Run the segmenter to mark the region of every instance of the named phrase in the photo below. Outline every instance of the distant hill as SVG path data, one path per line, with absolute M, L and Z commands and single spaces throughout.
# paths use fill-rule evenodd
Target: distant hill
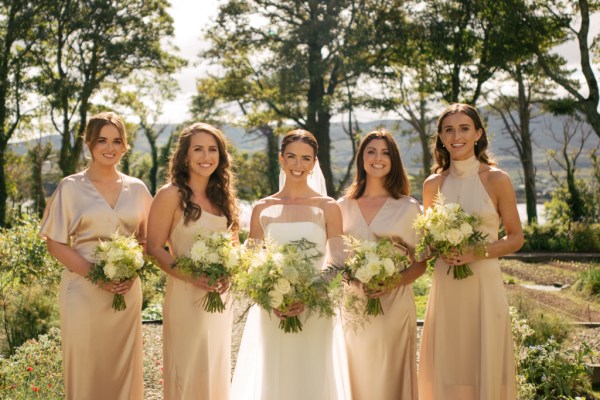
M 550 115 L 544 115 L 533 122 L 534 154 L 534 162 L 538 172 L 538 189 L 543 196 L 545 189 L 551 189 L 556 185 L 549 177 L 548 169 L 546 161 L 546 151 L 550 149 L 559 150 L 562 144 L 554 141 L 550 133 L 550 129 L 557 133 L 562 131 L 564 117 L 557 117 Z M 513 144 L 508 134 L 504 132 L 504 127 L 501 120 L 494 115 L 484 114 L 487 119 L 487 128 L 490 139 L 490 148 L 499 166 L 510 174 L 517 189 L 522 185 L 520 160 L 516 157 Z M 415 135 L 402 135 L 401 131 L 410 131 L 408 124 L 398 120 L 382 120 L 360 123 L 361 132 L 365 133 L 383 126 L 393 133 L 399 145 L 404 164 L 408 171 L 415 174 L 421 170 L 420 162 L 421 155 L 420 148 Z M 351 147 L 340 123 L 333 123 L 331 127 L 332 147 L 332 158 L 335 168 L 341 173 L 345 168 L 351 156 Z M 223 130 L 228 138 L 240 151 L 262 151 L 266 144 L 265 140 L 257 135 L 247 134 L 242 128 L 234 126 L 225 126 Z M 589 151 L 599 145 L 598 135 L 592 134 L 586 143 L 584 152 L 577 163 L 578 168 L 583 174 L 587 174 L 591 165 Z M 144 135 L 140 131 L 133 145 L 135 152 L 149 152 L 149 145 Z M 11 144 L 11 149 L 19 154 L 24 154 L 31 142 L 21 142 Z M 168 125 L 158 140 L 160 144 L 164 144 L 176 125 Z M 57 150 L 60 146 L 60 136 L 53 135 L 43 138 L 43 142 L 50 140 Z M 554 165 L 552 170 L 559 171 L 558 167 Z

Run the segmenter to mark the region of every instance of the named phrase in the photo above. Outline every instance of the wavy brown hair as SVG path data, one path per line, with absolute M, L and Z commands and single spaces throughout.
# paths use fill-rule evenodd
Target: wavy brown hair
M 442 113 L 437 122 L 437 134 L 435 139 L 433 152 L 436 162 L 432 168 L 432 172 L 437 173 L 445 171 L 450 167 L 451 159 L 449 151 L 444 146 L 439 136 L 441 132 L 444 119 L 451 115 L 458 113 L 462 113 L 468 116 L 473 122 L 476 130 L 482 129 L 482 136 L 476 141 L 475 148 L 475 155 L 480 162 L 488 165 L 495 166 L 496 164 L 487 150 L 489 144 L 486 130 L 483 124 L 482 119 L 476 108 L 470 105 L 462 103 L 455 103 L 448 106 Z
M 314 157 L 316 158 L 318 151 L 318 143 L 316 139 L 312 133 L 306 130 L 300 129 L 297 129 L 290 131 L 283 137 L 280 152 L 283 156 L 286 147 L 293 142 L 300 141 L 312 147 L 314 152 Z
M 192 201 L 193 192 L 188 184 L 190 176 L 186 158 L 191 143 L 191 139 L 195 134 L 203 132 L 211 135 L 216 139 L 219 155 L 219 162 L 215 171 L 210 175 L 208 184 L 206 188 L 206 194 L 211 204 L 219 209 L 225 216 L 230 229 L 237 230 L 239 226 L 238 215 L 238 208 L 236 202 L 236 195 L 234 187 L 235 177 L 230 168 L 231 163 L 226 140 L 221 131 L 209 124 L 199 122 L 186 127 L 179 136 L 178 143 L 169 163 L 169 181 L 177 187 L 181 196 L 181 207 L 183 211 L 185 224 L 199 219 L 203 210 Z
M 367 174 L 364 167 L 364 152 L 371 141 L 376 140 L 384 140 L 387 144 L 390 155 L 391 163 L 391 168 L 384 182 L 384 186 L 387 191 L 393 198 L 397 199 L 404 195 L 410 195 L 410 186 L 408 176 L 402 162 L 398 147 L 392 135 L 387 130 L 379 129 L 368 133 L 363 139 L 359 147 L 356 158 L 356 171 L 354 179 L 351 185 L 346 191 L 346 195 L 351 198 L 356 199 L 360 198 L 364 193 L 366 186 L 367 178 Z

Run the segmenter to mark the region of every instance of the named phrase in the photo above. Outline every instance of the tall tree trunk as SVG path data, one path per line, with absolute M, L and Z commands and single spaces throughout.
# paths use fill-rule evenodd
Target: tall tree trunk
M 1 143 L 0 146 L 0 226 L 4 226 L 5 222 L 6 212 L 7 196 L 6 179 L 4 167 L 5 163 L 5 154 L 7 147 L 6 143 Z
M 150 145 L 151 163 L 151 167 L 149 173 L 150 192 L 153 197 L 156 193 L 157 188 L 158 174 L 159 162 L 158 149 L 156 143 L 157 139 L 151 130 L 144 128 L 144 132 L 147 138 Z
M 520 66 L 517 66 L 516 73 L 518 88 L 519 110 L 520 133 L 521 149 L 521 160 L 524 176 L 526 202 L 528 225 L 537 221 L 537 200 L 535 178 L 536 173 L 533 158 L 530 125 L 531 116 L 530 109 L 530 99 L 526 92 L 524 80 Z
M 268 125 L 264 125 L 259 128 L 261 133 L 267 140 L 267 172 L 266 170 L 267 178 L 269 183 L 270 193 L 276 193 L 279 189 L 279 172 L 280 168 L 278 158 L 278 149 L 279 147 L 278 138 L 275 134 L 273 128 Z

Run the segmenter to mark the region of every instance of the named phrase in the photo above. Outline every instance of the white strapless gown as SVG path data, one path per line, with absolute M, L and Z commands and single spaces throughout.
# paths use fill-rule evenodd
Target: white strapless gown
M 279 328 L 279 319 L 254 305 L 249 312 L 241 343 L 231 389 L 231 400 L 251 399 L 256 400 L 327 400 L 350 399 L 347 369 L 342 330 L 336 320 L 323 319 L 313 315 L 307 319 L 302 313 L 300 317 L 304 329 L 298 333 L 286 333 Z M 317 248 L 325 255 L 326 249 L 327 237 L 323 213 L 319 207 L 290 205 L 274 205 L 266 208 L 260 216 L 265 236 L 281 244 L 304 238 L 317 244 Z M 315 268 L 322 269 L 324 257 L 315 263 Z

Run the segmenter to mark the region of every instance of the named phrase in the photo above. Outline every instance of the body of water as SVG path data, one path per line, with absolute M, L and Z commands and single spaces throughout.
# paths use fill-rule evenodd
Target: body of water
M 544 224 L 546 223 L 545 212 L 545 208 L 543 204 L 537 204 L 537 212 L 538 224 Z M 518 212 L 522 223 L 526 223 L 527 221 L 527 216 L 526 203 L 518 203 L 517 206 Z

